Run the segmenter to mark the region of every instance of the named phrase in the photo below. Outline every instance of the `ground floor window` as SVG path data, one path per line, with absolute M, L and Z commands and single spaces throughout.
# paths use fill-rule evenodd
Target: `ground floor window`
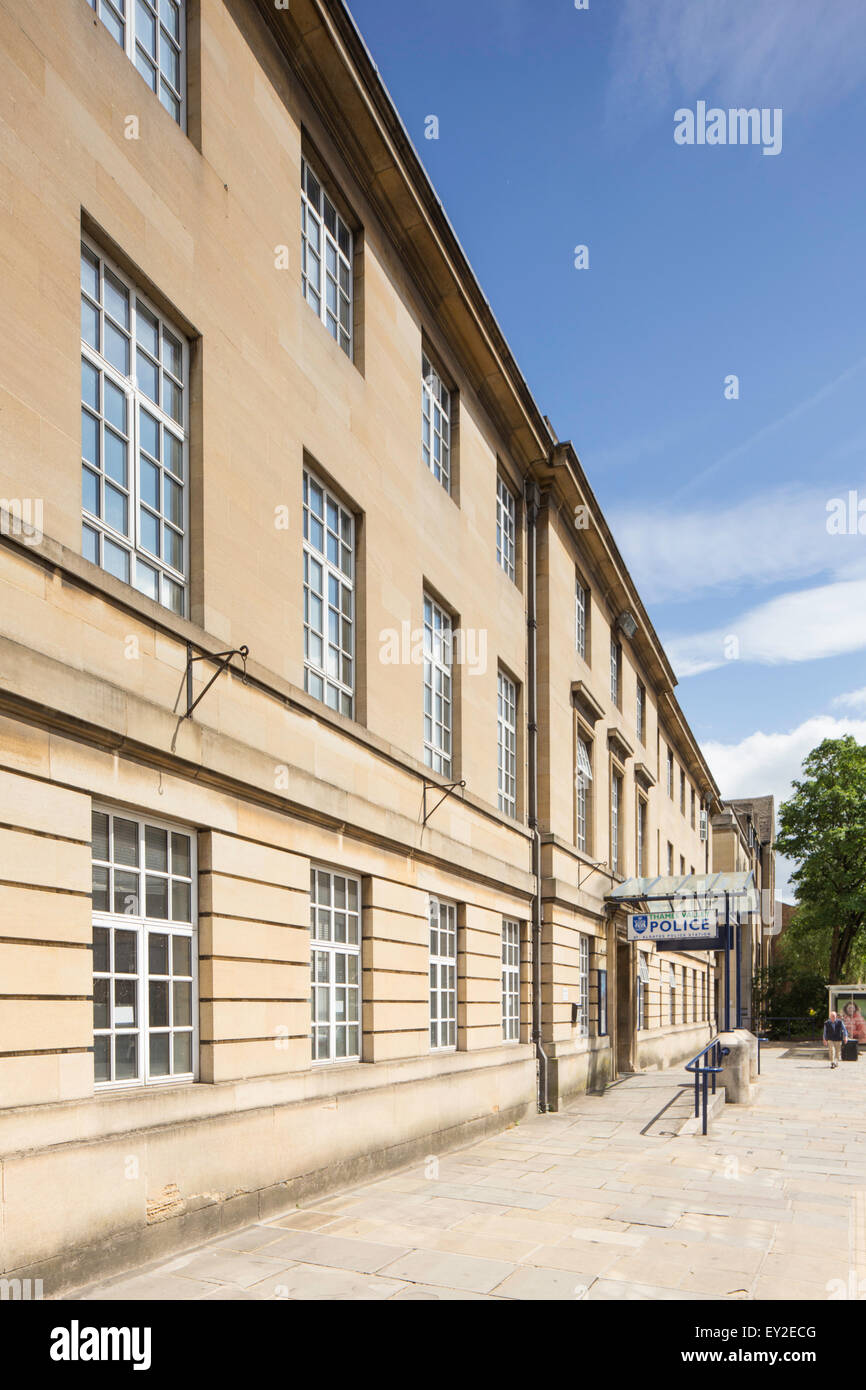
M 643 953 L 638 953 L 637 988 L 636 996 L 637 1000 L 637 1030 L 644 1030 L 647 1026 L 647 999 L 650 976 L 647 962 Z
M 456 1048 L 457 1036 L 457 942 L 456 905 L 431 896 L 429 903 L 430 952 L 429 959 L 430 1043 L 433 1049 Z
M 607 970 L 598 970 L 598 1032 L 600 1036 L 606 1036 L 608 1032 L 607 1007 Z
M 194 1079 L 197 1047 L 197 960 L 195 922 L 195 845 L 193 835 L 180 828 L 95 807 L 92 816 L 93 990 L 94 1075 L 97 1086 L 143 1084 Z
M 676 990 L 677 986 L 676 975 L 676 968 L 673 964 L 669 964 L 669 1020 L 670 1024 L 676 1024 Z
M 360 956 L 361 934 L 360 909 L 360 881 L 354 877 L 324 868 L 312 867 L 310 901 L 311 964 L 311 1047 L 313 1061 L 360 1060 Z
M 590 939 L 587 935 L 580 933 L 579 938 L 579 954 L 578 1001 L 578 1036 L 589 1036 L 589 973 Z
M 520 927 L 517 921 L 504 919 L 502 926 L 502 1020 L 503 1038 L 507 1041 L 519 1041 L 520 1006 Z

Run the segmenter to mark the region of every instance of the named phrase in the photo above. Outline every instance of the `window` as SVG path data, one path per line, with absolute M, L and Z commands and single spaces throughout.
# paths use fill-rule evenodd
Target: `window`
M 691 828 L 695 830 L 696 824 L 696 796 L 694 788 L 691 789 L 690 806 L 690 820 Z
M 138 70 L 164 107 L 178 124 L 183 125 L 185 118 L 185 60 L 184 56 L 186 25 L 184 0 L 119 0 L 87 0 L 89 4 Z
M 645 687 L 641 681 L 637 681 L 636 706 L 636 730 L 639 741 L 643 744 L 645 743 L 645 714 L 646 692 Z
M 581 852 L 590 853 L 591 785 L 593 779 L 592 768 L 592 752 L 590 743 L 578 735 L 577 744 L 577 847 Z
M 431 896 L 429 904 L 430 938 L 430 1042 L 433 1049 L 456 1048 L 456 985 L 457 963 L 456 906 Z
M 672 800 L 674 796 L 674 761 L 672 751 L 668 748 L 667 755 L 667 788 L 668 794 Z
M 516 567 L 516 500 L 514 495 L 502 479 L 497 477 L 496 530 L 496 546 L 497 562 L 511 580 L 515 581 Z
M 611 636 L 610 661 L 610 676 L 611 698 L 614 705 L 620 707 L 621 645 Z
M 680 770 L 680 810 L 682 815 L 685 815 L 686 811 L 686 780 L 684 771 Z
M 422 355 L 422 460 L 448 493 L 451 489 L 451 394 L 426 355 Z
M 359 880 L 341 873 L 314 867 L 311 871 L 310 907 L 311 967 L 311 1048 L 313 1061 L 360 1060 L 360 953 L 361 937 Z
M 502 1019 L 503 1039 L 507 1041 L 518 1041 L 520 1020 L 520 926 L 518 921 L 503 919 L 502 928 Z
M 608 1031 L 607 1012 L 607 970 L 598 970 L 598 1034 L 605 1037 Z
M 97 1085 L 134 1085 L 193 1079 L 197 1026 L 195 925 L 195 854 L 192 834 L 167 825 L 96 809 L 92 812 L 92 845 L 94 1077 Z
M 636 872 L 638 877 L 644 876 L 645 868 L 646 825 L 647 809 L 647 801 L 642 797 L 638 795 L 637 806 L 636 847 L 637 851 L 636 858 Z
M 353 239 L 351 231 L 306 159 L 301 159 L 301 267 L 302 295 L 349 358 L 352 359 Z
M 647 995 L 650 976 L 645 954 L 638 952 L 638 965 L 636 983 L 637 1020 L 636 1025 L 638 1030 L 644 1030 L 647 1026 Z
M 683 878 L 685 875 L 685 861 L 684 856 L 680 856 L 680 874 Z
M 433 599 L 424 595 L 424 743 L 425 763 L 435 771 L 450 777 L 452 770 L 452 680 L 451 671 L 453 634 L 450 617 Z
M 500 670 L 498 677 L 498 697 L 497 716 L 498 738 L 498 800 L 499 810 L 512 817 L 517 817 L 516 785 L 517 715 L 517 689 L 515 683 Z
M 82 552 L 84 557 L 181 616 L 186 616 L 188 492 L 188 343 L 89 239 L 81 243 L 82 382 Z
M 587 628 L 589 596 L 587 589 L 578 576 L 576 580 L 575 629 L 575 644 L 578 655 L 585 660 L 587 655 Z
M 579 955 L 578 964 L 579 968 L 578 985 L 578 1036 L 589 1036 L 589 975 L 590 939 L 585 933 L 579 933 Z
M 305 691 L 348 717 L 353 717 L 354 672 L 354 518 L 310 472 L 303 470 L 303 542 Z
M 611 815 L 610 838 L 610 861 L 612 871 L 617 874 L 621 872 L 621 813 L 623 777 L 613 770 L 611 778 Z
M 668 841 L 667 850 L 667 872 L 669 876 L 672 876 L 674 872 L 674 852 L 673 845 Z
M 669 967 L 669 1018 L 670 1024 L 676 1024 L 676 991 L 677 987 L 676 974 L 676 968 L 672 963 Z

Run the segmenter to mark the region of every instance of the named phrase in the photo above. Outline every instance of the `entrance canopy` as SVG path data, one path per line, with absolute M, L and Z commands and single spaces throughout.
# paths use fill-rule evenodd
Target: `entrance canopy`
M 614 905 L 633 910 L 649 909 L 654 911 L 669 910 L 672 914 L 712 908 L 724 915 L 727 902 L 733 913 L 758 912 L 759 905 L 754 873 L 742 871 L 704 874 L 672 875 L 629 878 L 606 895 L 606 901 Z

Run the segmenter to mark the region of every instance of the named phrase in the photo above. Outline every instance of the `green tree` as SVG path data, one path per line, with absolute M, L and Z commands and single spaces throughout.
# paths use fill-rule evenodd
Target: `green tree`
M 866 923 L 866 748 L 849 735 L 839 739 L 827 739 L 809 753 L 803 763 L 803 780 L 793 782 L 794 793 L 780 808 L 776 849 L 797 862 L 792 881 L 796 886 L 802 920 L 800 931 L 813 932 L 818 938 L 825 937 L 826 967 L 830 983 L 842 983 L 853 954 L 860 957 Z

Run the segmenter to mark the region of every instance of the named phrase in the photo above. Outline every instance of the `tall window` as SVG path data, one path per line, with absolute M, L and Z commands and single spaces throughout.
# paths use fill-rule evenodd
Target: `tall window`
M 194 1079 L 197 1025 L 195 922 L 195 851 L 191 834 L 162 823 L 136 820 L 126 815 L 95 809 L 92 814 L 93 992 L 94 1072 L 96 1085 L 129 1085 Z
M 607 1010 L 607 972 L 604 968 L 598 971 L 598 1032 L 600 1036 L 606 1036 L 608 1031 Z
M 503 1039 L 507 1041 L 519 1041 L 520 1007 L 520 931 L 519 922 L 503 918 L 502 929 L 502 1021 Z
M 498 476 L 497 485 L 496 545 L 497 562 L 511 580 L 515 581 L 516 569 L 516 500 L 514 495 L 502 479 Z
M 677 987 L 676 968 L 672 963 L 669 967 L 669 1020 L 670 1024 L 676 1024 L 676 993 Z
M 430 1040 L 432 1049 L 456 1048 L 457 953 L 456 905 L 431 896 L 429 903 L 430 941 L 429 972 L 430 1007 Z
M 644 876 L 645 872 L 646 819 L 647 815 L 647 803 L 643 797 L 638 796 L 637 805 L 637 856 L 636 871 L 638 876 Z
M 84 557 L 178 614 L 186 616 L 188 482 L 188 346 L 184 338 L 137 289 L 133 281 L 107 260 L 91 241 L 81 241 L 82 386 L 82 550 Z
M 610 657 L 610 681 L 611 699 L 614 705 L 619 707 L 620 703 L 621 668 L 621 645 L 611 636 Z
M 636 695 L 636 730 L 638 739 L 642 744 L 645 743 L 645 714 L 646 692 L 645 687 L 641 681 L 638 681 Z
M 450 777 L 452 770 L 452 653 L 453 637 L 450 617 L 430 596 L 424 595 L 424 743 L 425 763 L 435 771 Z
M 692 788 L 690 798 L 690 822 L 692 830 L 696 828 L 696 796 L 694 788 Z
M 667 792 L 672 800 L 674 796 L 674 760 L 672 751 L 668 748 L 667 753 Z
M 515 683 L 500 670 L 498 677 L 498 697 L 497 716 L 498 738 L 498 809 L 513 818 L 517 812 L 516 794 L 517 738 L 517 691 Z
M 314 866 L 311 870 L 310 912 L 311 961 L 311 1046 L 313 1061 L 360 1060 L 360 955 L 361 935 L 360 912 L 360 883 L 356 878 Z
M 667 875 L 672 876 L 674 872 L 674 852 L 673 845 L 668 841 L 667 850 Z
M 578 735 L 577 746 L 577 845 L 580 852 L 590 853 L 590 839 L 591 785 L 593 778 L 591 745 Z
M 611 868 L 614 873 L 620 873 L 622 857 L 621 850 L 621 816 L 623 779 L 621 775 L 614 771 L 611 777 L 611 805 L 610 848 Z
M 185 0 L 87 0 L 89 4 L 124 51 L 177 124 L 183 125 L 185 118 L 185 49 L 186 31 Z
M 426 355 L 422 355 L 422 460 L 448 493 L 451 489 L 451 394 Z
M 587 627 L 588 605 L 588 591 L 578 576 L 576 580 L 575 617 L 575 644 L 578 655 L 585 660 L 587 652 Z
M 321 181 L 306 160 L 301 161 L 301 268 L 302 294 L 348 357 L 352 358 L 353 238 L 350 229 L 325 191 Z
M 579 968 L 578 985 L 578 1036 L 589 1036 L 589 981 L 590 937 L 583 933 L 579 933 L 579 955 L 578 964 Z
M 686 779 L 684 771 L 680 770 L 680 810 L 682 815 L 685 815 L 686 811 Z
M 308 470 L 303 471 L 303 549 L 305 690 L 342 714 L 352 717 L 354 688 L 354 518 Z
M 643 1030 L 647 1027 L 646 1018 L 646 998 L 648 974 L 648 970 L 642 954 L 639 954 L 636 982 L 636 1011 L 637 1015 L 636 1026 L 638 1030 Z

